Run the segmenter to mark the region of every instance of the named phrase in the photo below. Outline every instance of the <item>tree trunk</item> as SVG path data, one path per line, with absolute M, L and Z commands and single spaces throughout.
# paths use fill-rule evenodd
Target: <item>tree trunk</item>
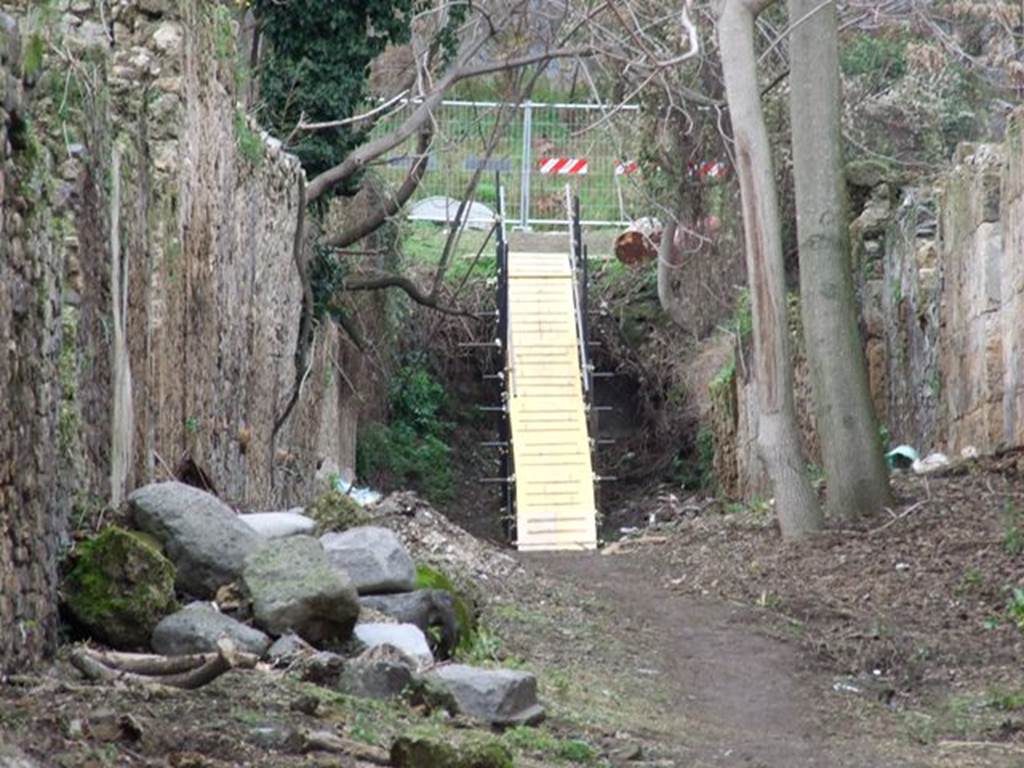
M 841 138 L 841 98 L 838 59 L 837 14 L 835 4 L 811 0 L 788 0 L 789 18 L 795 26 L 791 34 L 791 95 L 790 106 L 798 231 L 802 319 L 816 405 L 817 429 L 822 451 L 830 515 L 846 521 L 871 513 L 892 502 L 868 382 L 863 347 L 857 324 L 855 294 L 851 270 L 846 197 Z
M 741 187 L 747 265 L 753 320 L 754 348 L 753 371 L 759 409 L 757 430 L 758 448 L 765 462 L 774 488 L 776 511 L 783 536 L 788 539 L 800 538 L 823 528 L 823 517 L 805 471 L 792 396 L 792 366 L 788 345 L 788 327 L 780 220 L 768 136 L 760 100 L 754 43 L 754 22 L 757 14 L 771 3 L 763 0 L 724 0 L 719 11 L 718 34 L 729 109 L 734 133 L 737 169 Z

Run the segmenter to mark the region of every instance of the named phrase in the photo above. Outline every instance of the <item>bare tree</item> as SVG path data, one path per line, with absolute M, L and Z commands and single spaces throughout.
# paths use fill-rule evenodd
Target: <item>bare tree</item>
M 877 511 L 892 500 L 870 393 L 862 341 L 859 334 L 855 294 L 851 268 L 845 179 L 843 167 L 841 127 L 841 89 L 838 58 L 838 21 L 835 3 L 818 0 L 788 0 L 790 23 L 790 106 L 799 247 L 801 302 L 804 335 L 811 371 L 817 417 L 817 431 L 822 451 L 830 515 L 846 520 Z
M 761 104 L 754 39 L 756 18 L 774 0 L 722 0 L 718 17 L 718 38 L 734 137 L 737 171 L 741 187 L 748 276 L 750 287 L 754 343 L 754 376 L 758 410 L 757 441 L 774 487 L 776 511 L 784 538 L 797 539 L 822 529 L 823 516 L 805 472 L 795 414 L 792 390 L 792 364 L 789 350 L 784 271 L 780 219 L 768 133 Z

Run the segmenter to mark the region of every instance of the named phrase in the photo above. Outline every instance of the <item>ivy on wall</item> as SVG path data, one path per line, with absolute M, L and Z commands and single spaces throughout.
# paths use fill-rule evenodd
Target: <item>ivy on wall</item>
M 308 122 L 332 121 L 353 115 L 366 98 L 370 63 L 390 45 L 408 43 L 415 0 L 257 0 L 252 4 L 269 51 L 260 66 L 261 95 L 267 111 L 265 120 L 277 135 L 288 136 L 302 118 Z M 311 177 L 337 164 L 354 148 L 365 140 L 365 132 L 347 125 L 301 135 L 293 149 Z

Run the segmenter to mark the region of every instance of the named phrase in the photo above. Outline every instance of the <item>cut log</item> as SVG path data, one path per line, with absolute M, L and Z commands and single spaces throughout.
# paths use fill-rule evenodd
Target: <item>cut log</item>
M 657 258 L 662 232 L 662 224 L 655 219 L 649 218 L 641 218 L 632 223 L 629 228 L 616 238 L 614 250 L 616 258 L 621 262 L 629 266 L 637 265 L 651 262 Z

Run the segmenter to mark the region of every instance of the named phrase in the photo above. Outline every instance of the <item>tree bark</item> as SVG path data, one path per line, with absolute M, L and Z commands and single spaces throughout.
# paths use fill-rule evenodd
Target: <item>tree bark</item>
M 758 447 L 768 469 L 774 489 L 776 511 L 783 536 L 788 539 L 800 538 L 823 528 L 823 517 L 805 471 L 792 396 L 792 365 L 789 351 L 784 269 L 779 212 L 767 130 L 760 101 L 754 42 L 754 19 L 770 2 L 751 0 L 724 0 L 719 8 L 718 33 L 728 104 L 734 133 L 737 169 L 741 187 L 747 265 L 753 320 L 754 348 L 754 376 L 759 412 L 757 431 Z
M 791 34 L 790 105 L 798 232 L 802 321 L 816 404 L 817 426 L 826 477 L 828 514 L 847 522 L 891 503 L 888 478 L 869 389 L 866 363 L 856 317 L 855 290 L 851 272 L 846 193 L 841 140 L 841 86 L 838 61 L 837 11 L 834 3 L 821 4 L 820 0 L 788 0 L 789 17 L 795 25 Z

